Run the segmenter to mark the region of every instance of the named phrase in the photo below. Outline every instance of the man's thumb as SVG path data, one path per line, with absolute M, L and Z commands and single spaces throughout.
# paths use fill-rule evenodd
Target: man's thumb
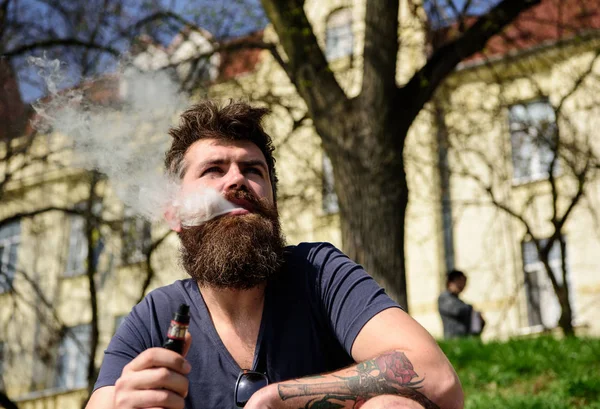
M 182 356 L 186 356 L 191 346 L 192 341 L 192 337 L 190 333 L 188 332 L 186 332 L 185 338 L 185 342 L 182 354 Z

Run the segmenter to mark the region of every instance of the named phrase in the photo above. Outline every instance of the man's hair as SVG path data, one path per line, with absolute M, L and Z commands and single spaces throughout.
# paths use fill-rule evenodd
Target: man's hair
M 165 167 L 171 176 L 181 179 L 184 175 L 189 165 L 185 163 L 184 155 L 192 144 L 201 139 L 218 139 L 232 141 L 249 141 L 255 144 L 261 151 L 265 157 L 268 168 L 274 199 L 276 199 L 277 187 L 277 178 L 275 170 L 275 160 L 273 156 L 274 147 L 271 138 L 264 130 L 261 123 L 264 116 L 271 112 L 265 108 L 252 107 L 248 103 L 230 100 L 228 104 L 222 106 L 212 101 L 207 100 L 194 105 L 185 111 L 180 117 L 179 127 L 170 128 L 169 133 L 173 139 L 170 147 L 165 156 Z
M 466 276 L 462 271 L 454 269 L 447 273 L 446 278 L 447 283 L 450 283 L 455 281 L 463 277 L 467 277 Z

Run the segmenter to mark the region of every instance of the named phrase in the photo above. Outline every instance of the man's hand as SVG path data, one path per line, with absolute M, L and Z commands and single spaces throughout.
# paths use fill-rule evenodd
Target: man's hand
M 184 358 L 191 344 L 191 336 L 186 333 L 186 343 L 183 356 L 163 348 L 152 348 L 144 351 L 123 368 L 121 376 L 116 382 L 114 392 L 114 409 L 147 408 L 183 409 L 185 405 L 184 400 L 188 393 L 188 380 L 186 376 L 191 370 L 190 364 Z
M 277 384 L 271 384 L 261 389 L 252 395 L 252 396 L 243 409 L 275 409 L 278 407 L 283 407 L 282 401 L 278 394 Z

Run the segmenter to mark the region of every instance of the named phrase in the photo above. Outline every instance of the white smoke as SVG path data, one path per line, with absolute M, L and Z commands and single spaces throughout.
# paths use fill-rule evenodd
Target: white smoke
M 126 68 L 104 79 L 106 85 L 118 86 L 116 90 L 105 89 L 118 94 L 114 104 L 101 104 L 87 98 L 86 88 L 104 86 L 98 81 L 90 81 L 86 85 L 73 89 L 61 90 L 60 86 L 66 74 L 59 60 L 51 60 L 31 57 L 29 62 L 37 67 L 48 88 L 49 96 L 33 104 L 39 119 L 35 125 L 40 130 L 63 136 L 72 142 L 73 152 L 71 166 L 99 171 L 108 176 L 111 185 L 121 200 L 137 214 L 151 221 L 161 220 L 166 209 L 173 206 L 183 225 L 196 225 L 236 208 L 218 193 L 207 189 L 194 192 L 187 197 L 180 197 L 178 181 L 169 180 L 163 172 L 163 159 L 170 142 L 167 130 L 176 122 L 178 113 L 184 110 L 189 103 L 173 79 L 164 71 L 140 71 L 134 68 Z
M 199 225 L 213 218 L 227 213 L 239 208 L 227 201 L 215 190 L 204 188 L 204 189 L 195 191 L 181 198 L 176 198 L 173 202 L 173 206 L 179 219 L 183 226 L 194 226 Z

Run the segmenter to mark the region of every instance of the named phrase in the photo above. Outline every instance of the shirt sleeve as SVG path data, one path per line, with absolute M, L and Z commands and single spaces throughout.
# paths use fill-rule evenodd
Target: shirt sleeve
M 332 329 L 350 357 L 352 346 L 359 332 L 368 321 L 380 312 L 389 308 L 400 308 L 364 269 L 358 264 L 354 262 L 338 249 L 329 243 L 321 243 L 315 247 L 309 256 L 309 260 L 317 269 L 317 290 L 325 313 Z
M 152 346 L 152 342 L 150 332 L 142 317 L 147 316 L 149 305 L 147 298 L 142 303 L 138 304 L 124 319 L 104 352 L 104 357 L 97 380 L 94 386 L 94 391 L 101 387 L 114 385 L 121 374 L 124 367 L 139 354 Z

